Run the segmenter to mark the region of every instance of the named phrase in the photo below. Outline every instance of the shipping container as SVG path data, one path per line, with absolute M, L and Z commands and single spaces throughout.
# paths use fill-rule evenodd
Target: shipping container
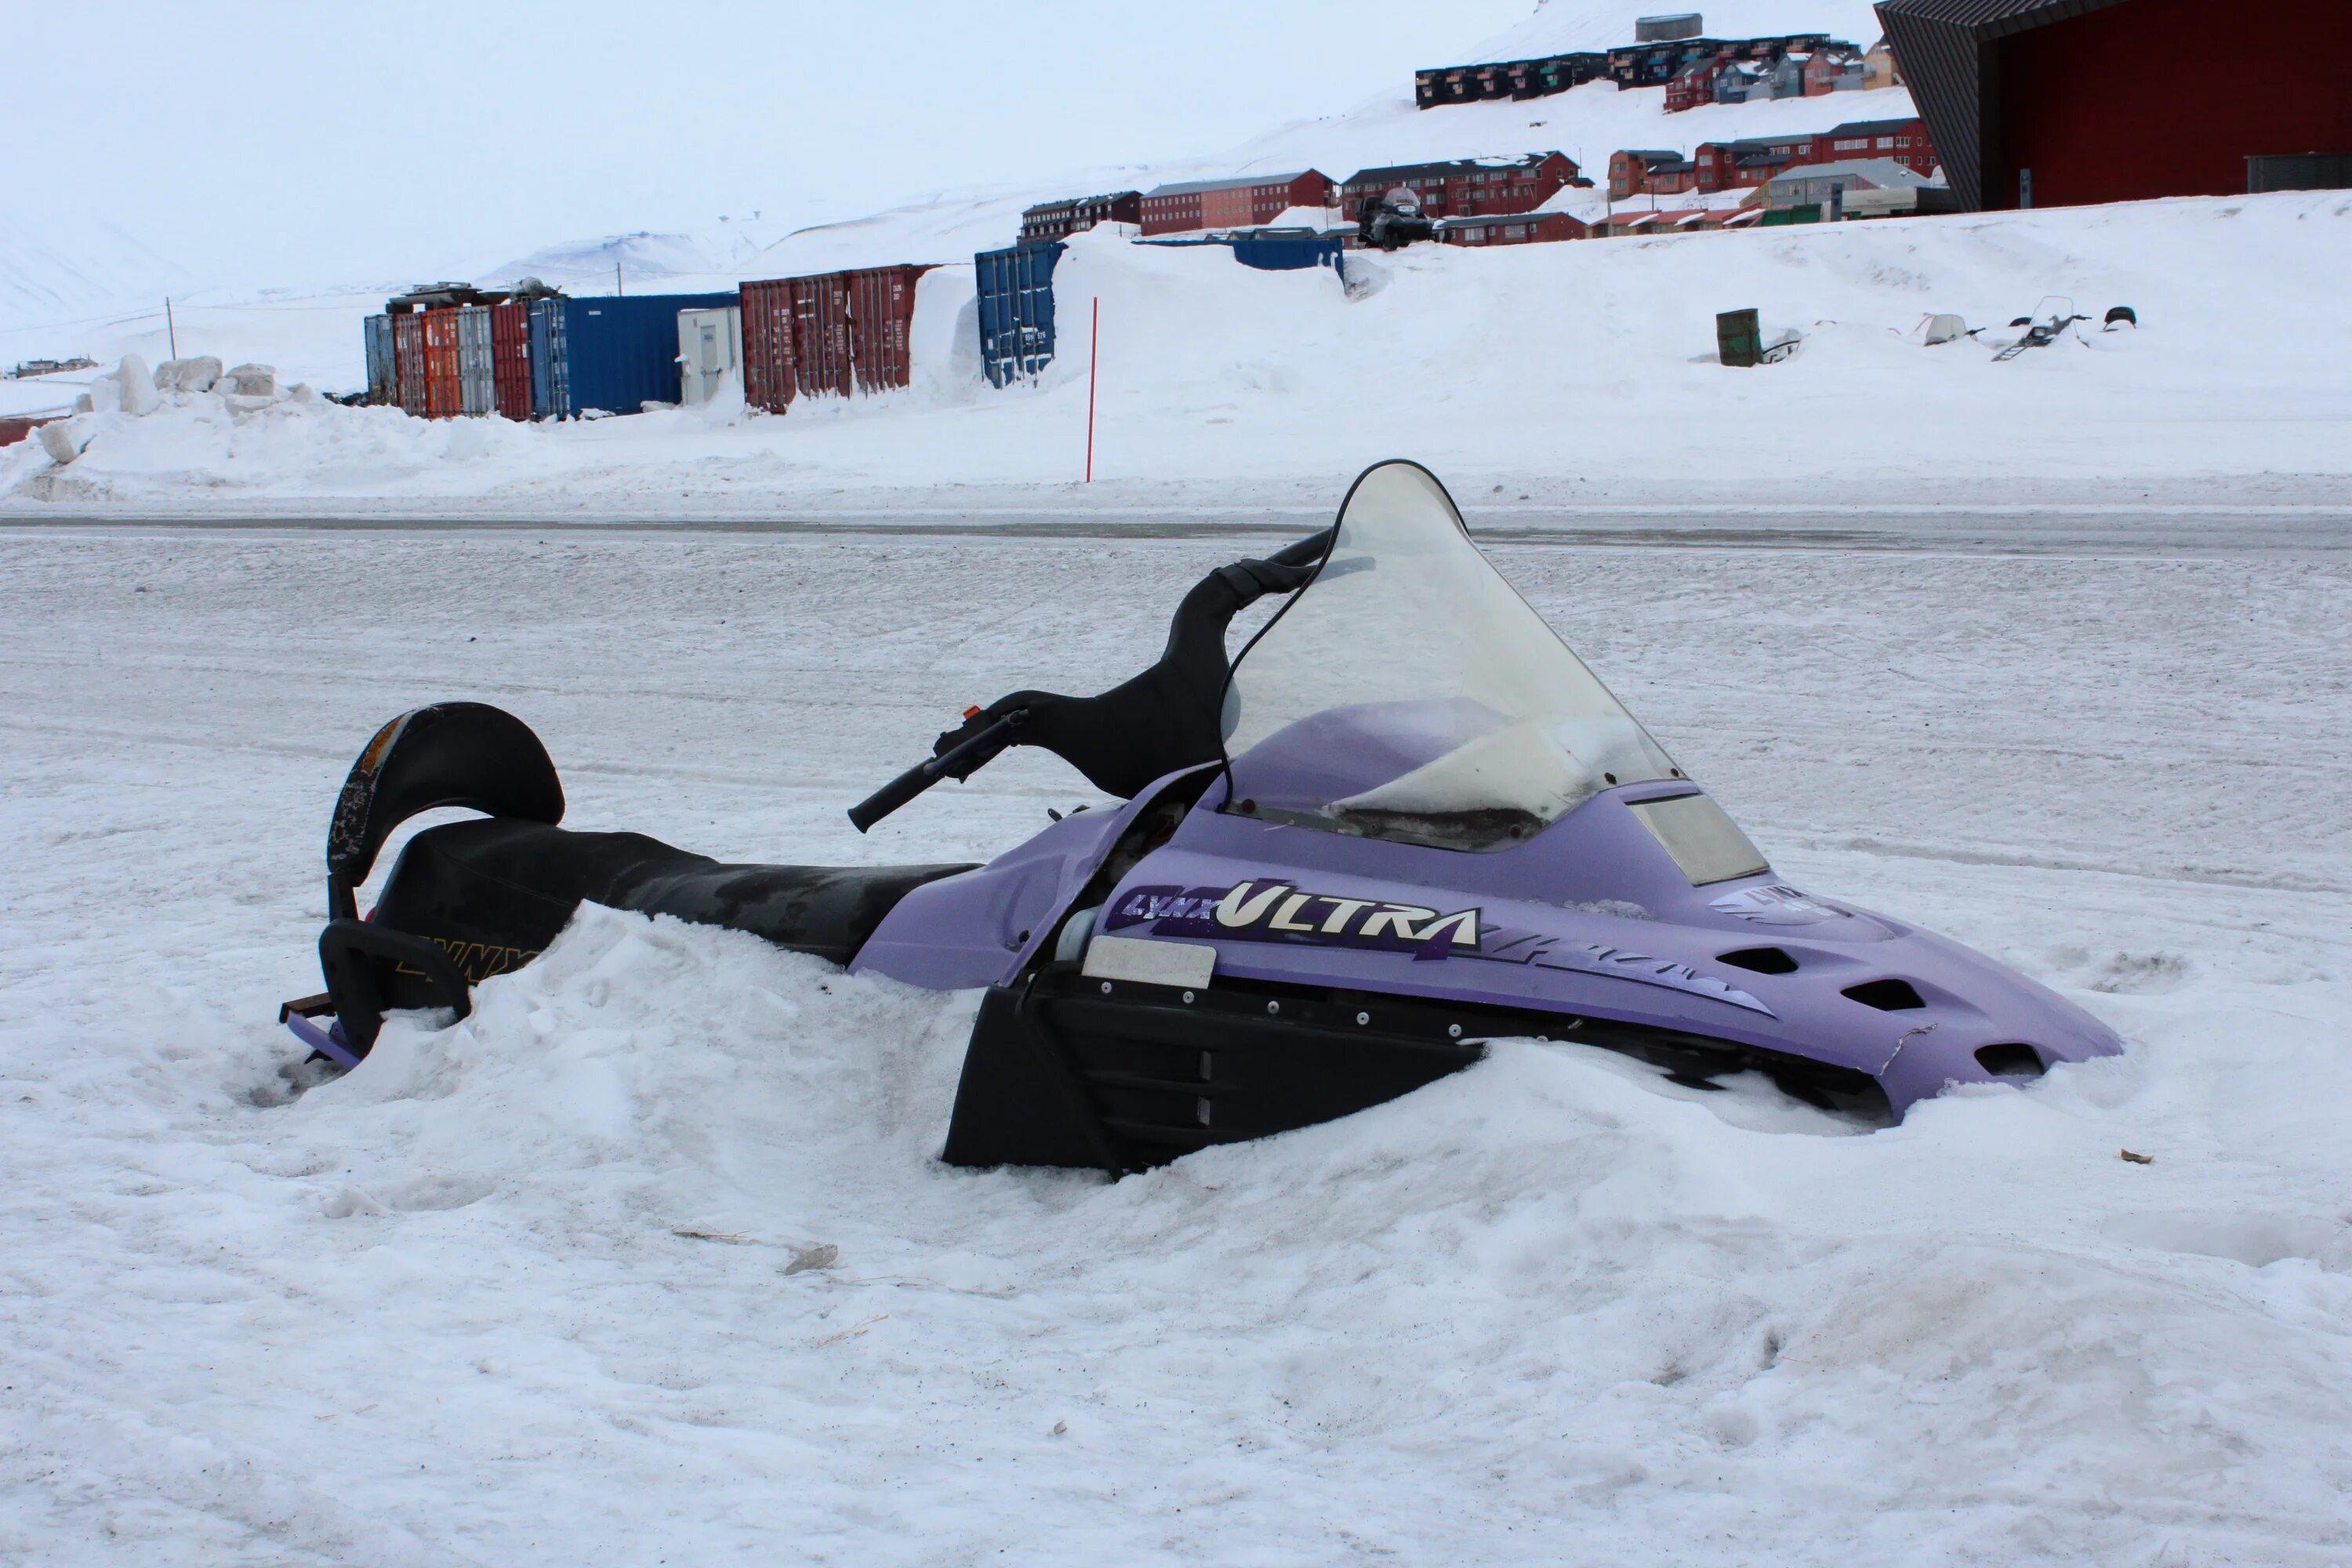
M 511 420 L 527 421 L 532 416 L 530 303 L 524 300 L 509 300 L 491 307 L 492 339 L 497 413 Z
M 978 253 L 974 257 L 980 346 L 983 371 L 992 385 L 1001 388 L 1036 376 L 1054 357 L 1055 338 L 1053 278 L 1056 264 L 1068 247 L 1059 242 L 1022 245 Z
M 388 314 L 376 314 L 363 320 L 363 337 L 367 385 L 367 402 L 373 405 L 390 405 L 397 403 L 398 397 L 392 321 Z
M 422 311 L 425 367 L 425 416 L 429 418 L 455 417 L 462 411 L 462 380 L 457 330 L 457 311 L 451 308 L 437 308 Z
M 556 417 L 555 368 L 560 357 L 559 342 L 564 332 L 565 318 L 561 299 L 543 299 L 529 304 L 529 351 L 531 383 L 531 413 L 534 418 Z
M 5 447 L 25 440 L 37 429 L 45 425 L 55 422 L 61 416 L 12 416 L 0 417 L 0 447 Z
M 2352 153 L 2310 153 L 2281 155 L 2251 155 L 2246 158 L 2248 194 L 2299 190 L 2352 188 Z
M 532 307 L 533 413 L 559 418 L 641 412 L 647 404 L 677 405 L 682 396 L 676 321 L 680 310 L 735 306 L 740 295 L 724 293 L 559 298 L 535 302 Z
M 784 414 L 797 392 L 797 372 L 793 353 L 792 291 L 788 279 L 745 282 L 740 289 L 741 350 L 747 405 L 775 414 Z
M 850 336 L 855 385 L 859 392 L 873 393 L 909 386 L 911 374 L 909 339 L 919 278 L 930 268 L 923 265 L 899 265 L 861 269 L 844 274 L 849 295 Z
M 426 410 L 425 367 L 424 319 L 421 312 L 412 311 L 393 315 L 396 404 L 412 416 L 424 417 Z
M 468 306 L 457 310 L 461 404 L 460 412 L 468 416 L 488 416 L 496 413 L 495 363 L 491 311 L 488 306 Z
M 1717 320 L 1719 363 L 1727 367 L 1751 368 L 1760 363 L 1762 350 L 1759 310 L 1753 308 L 1717 312 Z
M 853 391 L 853 363 L 847 275 L 835 273 L 788 279 L 793 310 L 793 346 L 800 394 L 813 395 L 829 393 L 847 397 Z
M 1264 270 L 1286 270 L 1339 266 L 1342 242 L 1337 237 L 1280 236 L 1276 237 L 1236 237 L 1232 242 L 1233 254 L 1243 265 Z
M 677 336 L 681 381 L 681 403 L 690 405 L 712 402 L 730 385 L 740 385 L 742 310 L 730 307 L 681 310 L 677 315 Z

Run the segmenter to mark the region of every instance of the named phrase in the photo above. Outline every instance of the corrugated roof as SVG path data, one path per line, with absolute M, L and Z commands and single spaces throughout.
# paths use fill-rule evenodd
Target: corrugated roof
M 1883 25 L 1890 13 L 1969 29 L 1977 37 L 1989 39 L 2032 29 L 2117 4 L 2122 0 L 1885 0 L 1876 6 Z
M 1224 189 L 1256 187 L 1264 185 L 1286 184 L 1302 177 L 1311 175 L 1319 179 L 1328 178 L 1310 169 L 1286 173 L 1247 175 L 1161 184 L 1143 193 L 1146 197 L 1171 195 Z

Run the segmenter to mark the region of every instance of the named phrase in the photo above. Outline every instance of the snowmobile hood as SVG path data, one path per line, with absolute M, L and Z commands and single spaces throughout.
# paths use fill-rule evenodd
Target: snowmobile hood
M 1097 927 L 1103 933 L 1206 945 L 1220 980 L 1317 985 L 1548 1015 L 1560 1020 L 1553 1037 L 1573 1037 L 1577 1020 L 1602 1020 L 1735 1044 L 1766 1055 L 1813 1061 L 1875 1080 L 1895 1114 L 1949 1084 L 2037 1077 L 2050 1066 L 2119 1050 L 2114 1033 L 2063 999 L 1969 950 L 1900 921 L 1800 889 L 1765 866 L 1716 881 L 1696 882 L 1656 825 L 1678 813 L 1721 818 L 1719 808 L 1694 785 L 1610 789 L 1523 844 L 1488 853 L 1466 853 L 1320 832 L 1203 808 L 1192 812 L 1169 845 L 1142 861 L 1106 901 Z

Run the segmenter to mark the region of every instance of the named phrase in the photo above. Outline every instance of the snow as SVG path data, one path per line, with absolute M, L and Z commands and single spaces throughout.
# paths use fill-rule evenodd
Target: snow
M 1165 610 L 1200 572 L 1279 536 L 1102 528 L 1045 536 L 545 528 L 6 529 L 0 559 L 0 1559 L 52 1563 L 2336 1563 L 2352 1542 L 2352 1220 L 2340 1128 L 2352 1070 L 2352 839 L 2347 724 L 2341 535 L 2284 548 L 2145 518 L 2078 545 L 2041 526 L 1990 542 L 1893 518 L 1864 550 L 1825 534 L 1518 543 L 1472 474 L 1451 474 L 1501 567 L 1797 882 L 1941 929 L 2063 990 L 2126 1034 L 2126 1056 L 1937 1102 L 1867 1135 L 1751 1086 L 1705 1097 L 1589 1049 L 1507 1043 L 1473 1071 L 1362 1116 L 1110 1184 L 1081 1173 L 952 1172 L 935 1162 L 972 1001 L 849 977 L 737 935 L 589 910 L 540 964 L 488 984 L 464 1026 L 397 1019 L 362 1071 L 315 1084 L 273 1010 L 311 986 L 326 808 L 352 751 L 397 708 L 460 694 L 512 707 L 550 742 L 581 827 L 632 826 L 723 856 L 880 861 L 988 855 L 1086 795 L 1058 763 L 1018 754 L 857 838 L 839 815 L 970 700 L 1118 675 L 1156 650 Z
M 1237 266 L 1223 248 L 1139 247 L 1100 232 L 1076 237 L 1057 277 L 1063 349 L 1038 385 L 994 393 L 979 375 L 969 262 L 925 275 L 914 322 L 916 385 L 882 397 L 800 400 L 783 418 L 694 409 L 564 426 L 413 421 L 394 411 L 290 401 L 250 414 L 185 397 L 145 419 L 95 416 L 88 451 L 68 469 L 28 443 L 0 450 L 0 507 L 39 512 L 268 506 L 376 510 L 450 504 L 512 515 L 797 515 L 888 506 L 1150 510 L 1172 504 L 1323 507 L 1333 486 L 1374 459 L 1409 454 L 1553 510 L 1592 504 L 1912 504 L 1991 496 L 2340 504 L 2352 467 L 2352 388 L 2328 331 L 2352 258 L 2352 205 L 2340 192 L 2283 195 L 1497 247 L 1427 247 L 1349 260 L 1350 277 L 1387 281 L 1352 300 L 1328 269 L 1269 274 Z M 1714 363 L 1715 312 L 1746 306 L 1807 337 L 1796 361 L 1757 371 Z M 294 382 L 336 391 L 352 380 L 320 374 L 315 321 L 359 343 L 355 306 L 312 314 L 250 312 L 244 325 L 294 319 L 300 333 L 262 359 Z M 1991 363 L 1989 344 L 2050 295 L 2071 297 L 2095 325 L 2008 364 Z M 1087 328 L 1097 300 L 1102 321 L 1094 487 L 1081 489 L 1089 398 Z M 1989 340 L 1924 348 L 1915 330 L 1940 311 L 1995 331 Z M 2214 280 L 2260 276 L 2264 300 L 2252 310 Z M 2140 327 L 2102 333 L 2095 321 L 2116 302 L 2136 308 Z M 183 329 L 182 351 L 226 345 L 207 323 Z

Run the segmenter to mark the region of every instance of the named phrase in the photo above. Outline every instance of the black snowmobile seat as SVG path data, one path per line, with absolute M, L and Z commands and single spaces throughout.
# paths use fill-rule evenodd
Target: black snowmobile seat
M 371 920 L 379 926 L 424 936 L 449 952 L 470 984 L 519 966 L 548 946 L 583 901 L 749 932 L 782 948 L 847 964 L 901 898 L 919 886 L 972 868 L 962 864 L 856 868 L 723 863 L 635 833 L 576 832 L 523 818 L 491 818 L 446 824 L 417 834 L 401 852 Z

